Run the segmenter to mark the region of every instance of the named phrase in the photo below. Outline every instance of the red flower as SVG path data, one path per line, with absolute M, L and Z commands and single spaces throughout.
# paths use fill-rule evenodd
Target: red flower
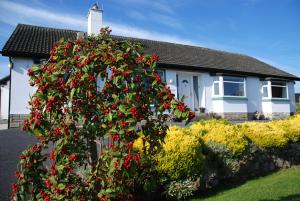
M 113 141 L 117 141 L 121 138 L 117 135 L 112 135 L 111 138 Z
M 177 107 L 178 110 L 182 112 L 186 111 L 185 110 L 185 107 L 183 102 L 180 102 Z
M 132 149 L 133 145 L 133 142 L 129 142 L 128 144 L 127 142 L 127 147 L 130 149 Z
M 51 183 L 49 179 L 47 178 L 45 181 L 45 183 L 48 189 L 52 188 L 51 187 Z
M 82 66 L 81 62 L 77 62 L 77 67 L 81 68 L 83 65 Z
M 94 82 L 96 80 L 95 76 L 91 75 L 90 74 L 88 78 L 90 82 Z
M 53 149 L 50 153 L 50 160 L 54 161 L 53 160 L 55 159 L 55 155 Z
M 79 157 L 75 154 L 70 155 L 68 158 L 70 161 L 74 161 Z
M 16 183 L 14 183 L 13 182 L 12 187 L 13 192 L 17 192 L 18 191 L 18 187 Z
M 159 58 L 159 56 L 158 55 L 154 53 L 155 54 L 151 54 L 152 60 L 151 58 L 151 62 L 157 62 Z
M 21 159 L 25 159 L 26 157 L 26 156 L 22 154 L 18 157 Z
M 17 170 L 15 173 L 15 176 L 18 178 L 20 178 L 20 174 Z
M 123 115 L 124 114 L 120 111 L 117 112 L 118 117 L 122 117 Z
M 120 56 L 124 59 L 128 58 L 127 57 L 127 54 L 124 53 Z
M 114 167 L 117 168 L 118 168 L 119 164 L 118 165 L 118 161 L 115 161 L 114 163 Z
M 36 97 L 35 96 L 32 102 L 34 106 L 38 105 L 40 103 L 40 99 Z
M 103 112 L 103 114 L 107 115 L 110 111 L 107 109 L 106 108 Z
M 117 108 L 117 104 L 115 103 L 114 102 L 111 106 L 112 109 L 116 109 Z
M 138 113 L 137 108 L 138 107 L 134 106 L 130 109 L 131 111 L 131 113 L 134 118 L 138 118 Z
M 67 42 L 65 47 L 67 48 L 65 49 L 69 49 L 71 46 L 72 45 L 68 42 Z
M 170 103 L 164 103 L 163 107 L 165 110 L 170 108 Z
M 188 119 L 189 117 L 189 119 L 193 119 L 195 116 L 195 112 L 189 111 Z
M 32 76 L 33 74 L 33 73 L 32 69 L 28 69 L 27 74 L 27 75 Z
M 129 90 L 128 87 L 125 87 L 123 91 L 123 92 L 128 93 Z
M 73 79 L 70 83 L 70 87 L 73 88 L 75 87 L 75 83 Z
M 123 120 L 122 119 L 121 126 L 123 127 L 127 126 L 129 123 L 127 121 Z
M 53 132 L 54 135 L 56 136 L 61 135 L 61 128 L 57 127 L 59 128 L 56 128 Z

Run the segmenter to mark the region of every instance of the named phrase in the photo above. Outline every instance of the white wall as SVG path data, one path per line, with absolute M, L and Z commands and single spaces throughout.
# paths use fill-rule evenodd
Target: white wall
M 247 109 L 249 113 L 253 113 L 257 111 L 260 112 L 262 112 L 262 84 L 259 78 L 255 77 L 247 77 L 246 80 L 246 92 L 248 100 L 248 102 Z
M 247 111 L 247 102 L 248 104 L 247 100 L 224 100 L 223 103 L 223 108 L 224 108 L 223 110 L 226 114 L 227 112 L 229 113 L 233 112 L 242 113 L 246 113 Z
M 213 112 L 213 108 L 212 95 L 213 91 L 212 93 L 213 80 L 212 75 L 211 77 L 209 73 L 203 73 L 200 78 L 201 80 L 200 85 L 201 83 L 200 93 L 201 95 L 201 90 L 203 90 L 202 95 L 205 96 L 200 99 L 202 100 L 200 105 L 205 108 L 205 112 L 208 113 Z
M 17 57 L 18 58 L 13 58 L 13 68 L 11 74 L 11 103 L 10 114 L 28 114 L 29 110 L 28 106 L 29 97 L 34 94 L 35 90 L 35 88 L 30 86 L 29 83 L 29 77 L 27 74 L 27 70 L 31 67 L 33 63 L 32 59 L 25 58 L 21 58 Z
M 0 87 L 1 104 L 0 107 L 0 119 L 8 119 L 8 115 L 9 101 L 9 82 L 7 82 L 7 84 Z

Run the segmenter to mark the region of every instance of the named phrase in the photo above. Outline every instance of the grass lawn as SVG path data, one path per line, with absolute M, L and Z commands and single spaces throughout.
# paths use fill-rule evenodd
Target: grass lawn
M 210 196 L 206 198 L 199 199 L 193 199 L 193 201 L 300 201 L 300 168 L 291 168 L 293 169 L 284 170 L 277 172 L 267 176 L 251 180 L 242 185 L 232 189 L 222 191 Z

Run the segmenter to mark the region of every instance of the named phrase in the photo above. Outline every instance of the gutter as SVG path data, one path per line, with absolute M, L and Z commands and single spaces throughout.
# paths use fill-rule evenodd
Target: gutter
M 9 82 L 9 101 L 8 116 L 8 129 L 10 129 L 11 125 L 10 127 L 10 122 L 11 116 L 10 118 L 11 114 L 10 116 L 11 104 L 11 84 L 12 80 L 11 77 L 13 66 L 13 62 L 11 57 L 9 57 L 10 67 Z

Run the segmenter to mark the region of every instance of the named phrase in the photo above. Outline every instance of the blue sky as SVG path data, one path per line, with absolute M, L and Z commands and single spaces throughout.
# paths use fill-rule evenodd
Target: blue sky
M 113 34 L 158 40 L 195 45 L 250 55 L 300 77 L 300 1 L 296 0 L 208 0 L 103 0 L 96 0 L 103 5 L 104 13 L 104 24 L 112 28 Z M 87 12 L 95 0 L 59 0 L 46 1 L 38 0 L 0 0 L 0 48 L 2 48 L 18 23 L 29 24 L 86 31 Z M 0 56 L 0 77 L 6 76 L 9 72 L 7 65 L 9 59 Z M 296 86 L 296 91 L 300 93 L 300 82 Z

